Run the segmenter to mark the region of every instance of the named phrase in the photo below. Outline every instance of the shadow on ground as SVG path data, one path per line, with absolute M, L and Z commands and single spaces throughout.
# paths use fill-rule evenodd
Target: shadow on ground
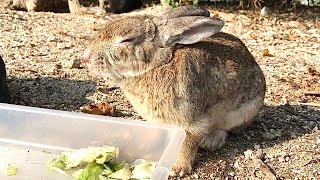
M 320 111 L 306 106 L 300 106 L 282 105 L 273 107 L 269 106 L 265 107 L 264 109 L 256 119 L 255 122 L 240 134 L 230 136 L 225 146 L 218 150 L 212 152 L 204 150 L 200 150 L 194 168 L 197 175 L 202 173 L 197 171 L 201 166 L 202 171 L 206 171 L 206 173 L 212 174 L 216 177 L 230 177 L 230 172 L 234 172 L 234 168 L 235 158 L 244 154 L 245 151 L 249 149 L 254 150 L 256 145 L 258 145 L 263 149 L 275 146 L 290 140 L 299 138 L 307 134 L 312 134 L 313 130 L 320 127 Z
M 239 156 L 243 156 L 245 151 L 255 149 L 258 144 L 263 149 L 271 147 L 275 147 L 288 141 L 302 137 L 308 134 L 313 134 L 314 130 L 320 127 L 320 111 L 307 106 L 280 105 L 282 106 L 266 106 L 255 120 L 253 124 L 246 129 L 240 134 L 231 134 L 225 146 L 218 150 L 212 151 L 200 150 L 197 156 L 193 171 L 201 177 L 201 174 L 211 174 L 215 177 L 232 178 L 231 172 L 235 172 L 234 164 Z M 74 111 L 79 110 L 79 107 L 90 102 L 86 97 L 91 93 L 96 91 L 97 82 L 89 81 L 83 81 L 60 78 L 49 77 L 25 78 L 10 77 L 8 80 L 8 85 L 11 91 L 13 104 L 23 105 L 61 110 Z M 103 91 L 109 93 L 120 90 L 117 87 Z
M 89 100 L 85 97 L 90 93 L 94 93 L 96 90 L 96 82 L 92 81 L 87 81 L 73 80 L 61 78 L 49 77 L 25 78 L 10 77 L 7 81 L 11 94 L 13 104 L 29 106 L 61 110 L 73 111 L 78 110 L 81 105 L 89 103 Z

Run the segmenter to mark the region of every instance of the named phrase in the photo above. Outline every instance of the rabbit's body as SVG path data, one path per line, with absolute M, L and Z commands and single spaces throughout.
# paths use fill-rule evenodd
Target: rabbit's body
M 182 175 L 190 173 L 195 156 L 199 147 L 214 149 L 221 147 L 225 142 L 228 132 L 250 123 L 260 110 L 263 104 L 266 85 L 263 73 L 253 57 L 241 40 L 232 35 L 219 32 L 224 23 L 218 19 L 209 17 L 210 13 L 204 9 L 186 6 L 167 13 L 164 17 L 141 16 L 120 19 L 110 23 L 95 39 L 85 53 L 85 58 L 92 72 L 111 79 L 118 84 L 137 112 L 146 120 L 178 125 L 186 130 L 187 135 L 180 154 L 173 168 L 173 172 Z
M 210 38 L 198 43 L 177 48 L 173 54 L 173 58 L 167 63 L 153 69 L 141 76 L 129 78 L 120 82 L 119 85 L 127 98 L 133 106 L 136 111 L 145 119 L 164 123 L 177 125 L 184 128 L 189 133 L 189 137 L 194 136 L 196 144 L 191 143 L 193 140 L 186 139 L 186 143 L 190 144 L 190 149 L 197 151 L 197 144 L 201 147 L 212 150 L 216 149 L 224 145 L 227 136 L 227 132 L 243 125 L 249 124 L 258 113 L 263 105 L 265 86 L 265 80 L 262 72 L 252 56 L 247 57 L 249 52 L 242 42 L 237 38 L 231 35 L 223 33 L 217 33 Z M 187 159 L 181 160 L 184 163 L 193 160 L 192 152 L 188 152 Z
M 265 82 L 263 74 L 253 57 L 245 58 L 249 52 L 242 42 L 237 38 L 231 35 L 224 33 L 217 33 L 207 40 L 194 44 L 180 47 L 175 50 L 171 61 L 147 72 L 143 76 L 139 76 L 126 79 L 120 82 L 119 85 L 137 112 L 145 119 L 166 123 L 179 125 L 190 131 L 210 132 L 212 127 L 228 130 L 241 125 L 245 122 L 249 121 L 255 116 L 262 106 L 265 89 Z

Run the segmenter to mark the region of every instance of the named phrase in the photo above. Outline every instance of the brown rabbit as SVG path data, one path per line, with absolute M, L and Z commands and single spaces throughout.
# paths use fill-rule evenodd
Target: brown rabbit
M 266 85 L 263 73 L 253 57 L 241 40 L 230 34 L 219 32 L 225 23 L 217 18 L 210 17 L 210 13 L 206 10 L 198 7 L 188 6 L 183 6 L 163 14 L 162 16 L 140 16 L 124 17 L 109 23 L 103 31 L 97 35 L 85 53 L 84 58 L 92 72 L 95 72 L 104 77 L 112 79 L 122 90 L 137 112 L 146 120 L 177 125 L 185 129 L 187 136 L 180 154 L 173 168 L 173 173 L 182 176 L 191 172 L 193 162 L 199 147 L 211 150 L 221 147 L 226 141 L 227 133 L 251 122 L 263 106 Z

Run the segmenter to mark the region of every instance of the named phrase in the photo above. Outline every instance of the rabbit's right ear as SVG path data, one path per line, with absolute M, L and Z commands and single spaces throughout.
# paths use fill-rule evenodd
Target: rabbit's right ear
M 173 46 L 176 44 L 193 44 L 203 40 L 207 38 L 220 31 L 224 25 L 224 21 L 217 18 L 212 17 L 196 16 L 189 16 L 185 17 L 181 17 L 169 19 L 164 22 L 158 25 L 159 36 L 159 40 L 164 47 L 168 47 Z

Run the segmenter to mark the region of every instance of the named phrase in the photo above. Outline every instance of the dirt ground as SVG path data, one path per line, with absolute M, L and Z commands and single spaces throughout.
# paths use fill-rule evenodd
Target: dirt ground
M 211 14 L 224 20 L 226 24 L 222 31 L 234 34 L 241 38 L 255 57 L 265 74 L 267 82 L 267 90 L 264 108 L 251 126 L 240 135 L 231 135 L 226 145 L 219 150 L 212 152 L 200 150 L 192 174 L 182 179 L 243 179 L 320 179 L 320 95 L 310 95 L 307 91 L 320 91 L 320 19 L 319 9 L 304 10 L 299 13 L 290 12 L 284 13 L 272 12 L 269 17 L 259 17 L 259 12 L 247 11 L 229 11 L 213 9 Z M 85 67 L 81 67 L 77 63 L 90 39 L 103 25 L 107 19 L 90 14 L 78 15 L 44 12 L 29 13 L 21 11 L 12 11 L 0 8 L 0 54 L 6 62 L 8 76 L 8 85 L 11 91 L 14 104 L 70 111 L 82 111 L 85 106 L 91 103 L 108 102 L 119 111 L 117 115 L 133 119 L 141 119 L 124 97 L 119 89 L 110 82 L 91 75 Z

